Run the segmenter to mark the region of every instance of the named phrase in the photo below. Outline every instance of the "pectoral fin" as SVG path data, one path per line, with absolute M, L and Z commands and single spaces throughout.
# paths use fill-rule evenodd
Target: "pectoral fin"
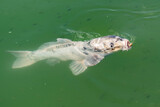
M 84 62 L 85 61 L 74 61 L 70 64 L 70 68 L 72 72 L 74 75 L 78 75 L 84 72 L 87 68 L 87 67 Z
M 86 60 L 85 59 L 85 64 L 88 66 L 93 66 L 99 63 L 104 57 L 100 55 L 96 54 L 91 54 L 93 55 L 88 56 Z

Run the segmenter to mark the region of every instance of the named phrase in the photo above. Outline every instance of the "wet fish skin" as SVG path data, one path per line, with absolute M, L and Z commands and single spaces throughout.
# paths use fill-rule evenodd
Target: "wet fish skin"
M 131 48 L 132 44 L 127 39 L 116 36 L 110 35 L 112 36 L 106 36 L 93 39 L 89 41 L 72 41 L 68 39 L 58 38 L 56 42 L 49 42 L 44 44 L 34 51 L 8 51 L 18 58 L 16 60 L 13 64 L 12 68 L 20 68 L 28 66 L 33 64 L 39 61 L 43 60 L 47 60 L 48 63 L 54 64 L 60 61 L 65 61 L 70 60 L 73 62 L 70 64 L 70 68 L 72 72 L 74 75 L 78 75 L 85 71 L 88 67 L 93 66 L 99 63 L 105 56 L 117 51 L 122 50 L 128 50 Z

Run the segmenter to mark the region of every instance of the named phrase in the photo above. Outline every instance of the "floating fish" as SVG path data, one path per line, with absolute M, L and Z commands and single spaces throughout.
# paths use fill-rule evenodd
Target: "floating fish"
M 39 61 L 43 60 L 47 60 L 48 63 L 53 64 L 57 63 L 60 61 L 65 61 L 70 60 L 73 62 L 70 64 L 70 68 L 72 72 L 74 75 L 78 75 L 84 72 L 88 67 L 93 66 L 99 63 L 105 56 L 117 51 L 122 50 L 128 50 L 131 48 L 132 44 L 133 43 L 130 43 L 128 39 L 122 38 L 118 36 L 103 36 L 105 37 L 101 37 L 93 39 L 89 41 L 72 41 L 68 39 L 58 38 L 56 42 L 49 42 L 44 44 L 34 51 L 8 51 L 10 52 L 15 56 L 17 57 L 16 61 L 13 64 L 12 68 L 20 68 L 28 66 L 33 64 Z

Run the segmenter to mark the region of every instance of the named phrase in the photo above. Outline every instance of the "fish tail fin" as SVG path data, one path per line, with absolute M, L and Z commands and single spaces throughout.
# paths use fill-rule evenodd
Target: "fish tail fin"
M 30 55 L 32 51 L 7 51 L 14 55 L 17 59 L 15 61 L 12 66 L 13 70 L 15 68 L 20 68 L 25 67 L 31 65 L 37 61 L 35 61 L 28 55 Z

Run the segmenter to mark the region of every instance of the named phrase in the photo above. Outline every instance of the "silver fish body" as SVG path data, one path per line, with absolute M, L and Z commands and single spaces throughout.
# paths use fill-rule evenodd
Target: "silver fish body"
M 46 43 L 39 47 L 37 50 L 33 51 L 9 51 L 17 57 L 17 59 L 14 63 L 12 67 L 13 68 L 20 68 L 28 66 L 33 64 L 39 61 L 43 60 L 47 60 L 48 63 L 50 63 L 54 64 L 60 61 L 65 61 L 70 60 L 73 62 L 70 64 L 70 68 L 72 72 L 74 75 L 78 75 L 85 71 L 89 66 L 93 66 L 97 64 L 107 55 L 120 50 L 126 50 L 130 49 L 132 44 L 129 41 L 129 40 L 121 38 L 117 36 L 104 36 L 106 37 L 101 37 L 93 39 L 89 41 L 83 41 L 85 42 L 79 41 L 72 41 L 68 39 L 64 39 L 60 38 L 57 39 L 57 42 L 52 42 Z
M 84 55 L 83 54 L 78 48 L 79 48 L 76 42 L 72 42 L 70 43 L 58 44 L 49 48 L 39 49 L 35 51 L 33 51 L 31 57 L 35 60 L 42 60 L 46 59 L 55 58 L 63 61 L 72 60 L 80 60 L 84 59 Z

